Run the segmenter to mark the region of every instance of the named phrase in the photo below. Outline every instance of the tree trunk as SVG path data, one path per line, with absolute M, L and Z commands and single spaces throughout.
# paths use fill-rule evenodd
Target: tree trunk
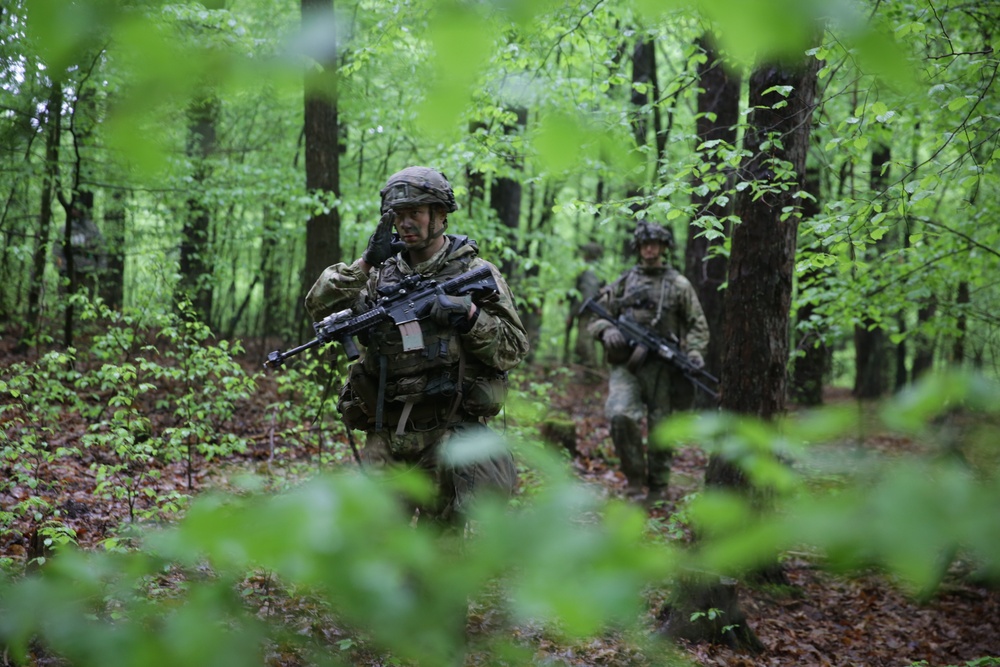
M 648 145 L 649 137 L 650 94 L 656 87 L 655 43 L 650 40 L 640 40 L 633 46 L 632 55 L 631 103 L 632 107 L 630 122 L 636 149 L 641 157 L 646 154 L 640 150 Z M 634 221 L 631 217 L 620 216 L 620 234 L 624 240 L 621 253 L 626 263 L 633 261 L 634 249 L 631 242 Z M 626 198 L 637 198 L 644 194 L 647 180 L 644 175 L 642 182 L 631 182 L 626 185 Z M 645 208 L 645 204 L 635 200 L 629 206 L 633 214 Z M 653 129 L 658 132 L 659 127 Z
M 961 366 L 965 360 L 965 337 L 967 333 L 968 324 L 966 312 L 971 300 L 969 281 L 962 281 L 958 284 L 956 299 L 956 305 L 958 309 L 958 314 L 956 324 L 956 336 L 952 351 L 952 363 L 956 366 Z
M 312 67 L 305 76 L 304 126 L 305 147 L 306 189 L 309 194 L 318 194 L 322 200 L 327 201 L 340 196 L 339 160 L 340 148 L 340 130 L 338 100 L 338 61 L 339 45 L 333 42 L 316 72 Z M 306 225 L 306 255 L 302 299 L 309 287 L 326 267 L 341 260 L 339 209 L 333 204 L 328 208 L 310 218 Z M 302 0 L 301 7 L 303 24 L 315 19 L 317 15 L 333 15 L 333 0 Z M 335 40 L 335 32 L 331 31 L 328 39 Z
M 797 331 L 800 335 L 796 345 L 798 355 L 794 362 L 790 391 L 790 395 L 797 404 L 807 406 L 817 406 L 823 404 L 823 388 L 826 376 L 831 364 L 831 350 L 812 329 L 811 319 L 817 304 L 813 301 L 803 301 L 797 311 Z M 805 200 L 803 204 L 803 216 L 807 218 L 818 214 L 821 208 L 819 204 L 821 195 L 819 168 L 807 168 L 805 176 L 804 189 L 814 198 Z M 813 267 L 800 278 L 800 287 L 822 283 L 829 271 Z M 819 240 L 802 251 L 804 255 L 820 251 Z
M 778 65 L 760 65 L 752 74 L 749 87 L 750 118 L 743 146 L 751 153 L 741 166 L 741 173 L 755 184 L 736 195 L 736 211 L 742 222 L 734 227 L 729 268 L 729 286 L 725 299 L 721 385 L 721 408 L 766 419 L 782 414 L 785 407 L 786 371 L 788 360 L 788 330 L 799 213 L 796 182 L 764 193 L 754 192 L 758 187 L 769 188 L 777 177 L 767 166 L 773 159 L 791 163 L 792 178 L 802 184 L 811 126 L 818 61 L 812 58 L 800 70 Z M 685 636 L 686 624 L 671 625 L 666 631 L 669 637 L 737 644 L 736 648 L 753 652 L 762 647 L 733 600 L 725 616 L 708 632 Z M 708 617 L 710 608 L 705 605 L 735 598 L 724 590 L 722 581 L 717 577 L 702 579 L 695 587 L 681 586 L 682 596 L 673 603 L 683 618 L 691 618 L 694 613 Z M 747 484 L 742 472 L 716 454 L 712 456 L 706 474 L 705 485 L 744 490 Z M 738 626 L 735 636 L 723 632 L 724 626 L 735 622 Z M 787 86 L 791 91 L 786 99 L 779 97 L 775 91 Z M 774 133 L 780 135 L 781 142 L 772 141 Z
M 720 140 L 731 146 L 736 145 L 741 83 L 739 76 L 724 67 L 710 36 L 706 34 L 699 38 L 696 44 L 706 55 L 706 60 L 698 66 L 699 87 L 696 128 L 698 146 L 708 141 Z M 725 239 L 721 238 L 710 241 L 704 234 L 707 222 L 689 225 L 685 253 L 685 274 L 695 288 L 709 325 L 710 341 L 705 359 L 707 369 L 717 376 L 719 372 L 723 313 L 723 293 L 719 290 L 726 280 L 727 262 L 724 255 L 712 251 L 722 249 Z M 695 219 L 707 219 L 714 224 L 713 228 L 728 236 L 732 226 L 723 220 L 733 213 L 731 204 L 721 205 L 713 201 L 722 189 L 711 188 L 704 194 L 693 193 L 691 199 L 696 208 Z M 725 169 L 716 163 L 693 184 L 694 188 Z M 731 175 L 724 180 L 728 185 Z M 699 392 L 699 398 L 705 397 Z
M 211 220 L 209 205 L 200 197 L 211 171 L 209 161 L 216 149 L 216 127 L 219 110 L 219 99 L 210 91 L 194 99 L 188 109 L 188 130 L 189 134 L 187 152 L 194 165 L 193 180 L 195 184 L 186 203 L 186 211 L 180 247 L 180 297 L 189 299 L 198 318 L 205 323 L 211 325 L 213 298 L 212 259 L 209 237 Z
M 933 368 L 935 342 L 933 337 L 921 332 L 917 337 L 914 345 L 915 349 L 912 366 L 912 381 L 916 381 Z M 937 302 L 935 297 L 930 297 L 922 304 L 917 313 L 917 324 L 918 330 L 925 330 L 924 325 L 936 316 Z
M 520 179 L 506 176 L 494 176 L 490 188 L 490 206 L 497 216 L 500 223 L 506 228 L 508 241 L 511 247 L 519 247 L 521 210 L 523 191 Z M 523 108 L 512 109 L 516 116 L 516 125 L 504 124 L 503 131 L 505 135 L 517 132 L 523 132 L 527 121 L 527 110 Z M 517 272 L 520 268 L 511 260 L 506 259 L 502 262 L 501 271 L 509 282 L 516 283 L 518 279 Z M 507 160 L 511 169 L 515 172 L 523 171 L 523 161 L 521 155 L 509 155 Z
M 485 175 L 470 164 L 466 166 L 466 179 L 468 187 L 467 206 L 467 214 L 470 219 L 474 218 L 477 208 L 485 200 Z M 481 131 L 487 131 L 487 126 L 482 121 L 471 121 L 469 127 L 469 131 L 470 135 L 475 135 Z
M 124 299 L 125 245 L 126 211 L 124 190 L 116 189 L 111 192 L 110 198 L 105 202 L 104 224 L 107 253 L 107 264 L 100 285 L 100 295 L 107 305 L 112 308 L 122 308 Z
M 854 396 L 860 399 L 872 399 L 881 397 L 886 391 L 889 374 L 888 369 L 888 343 L 885 331 L 879 323 L 866 317 L 855 329 L 854 339 L 856 354 Z M 879 199 L 887 181 L 887 173 L 882 173 L 883 168 L 889 164 L 891 156 L 889 146 L 879 145 L 872 150 L 870 183 L 872 200 Z M 871 248 L 869 259 L 874 259 L 887 250 L 890 237 L 887 233 Z
M 45 111 L 46 137 L 45 163 L 40 198 L 38 235 L 33 254 L 32 276 L 28 296 L 28 316 L 23 340 L 18 347 L 22 349 L 28 344 L 37 344 L 35 338 L 40 328 L 42 294 L 44 283 L 44 276 L 51 229 L 52 207 L 56 179 L 58 171 L 59 149 L 61 133 L 61 113 L 63 97 L 61 80 L 54 79 Z

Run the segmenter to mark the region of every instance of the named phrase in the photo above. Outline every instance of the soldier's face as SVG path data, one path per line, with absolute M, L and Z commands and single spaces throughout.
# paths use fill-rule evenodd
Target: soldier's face
M 442 216 L 435 211 L 428 205 L 393 208 L 396 215 L 395 227 L 401 239 L 408 248 L 423 248 L 432 238 L 432 234 L 440 227 Z
M 654 264 L 660 262 L 665 246 L 657 241 L 646 241 L 640 244 L 639 251 L 640 260 L 644 264 Z

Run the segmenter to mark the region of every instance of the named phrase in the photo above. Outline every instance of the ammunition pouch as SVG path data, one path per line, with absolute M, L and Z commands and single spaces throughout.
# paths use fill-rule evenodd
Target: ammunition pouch
M 461 407 L 466 414 L 476 417 L 492 417 L 499 413 L 505 402 L 508 388 L 507 375 L 503 373 L 491 378 L 481 377 L 473 378 L 470 385 L 464 390 Z

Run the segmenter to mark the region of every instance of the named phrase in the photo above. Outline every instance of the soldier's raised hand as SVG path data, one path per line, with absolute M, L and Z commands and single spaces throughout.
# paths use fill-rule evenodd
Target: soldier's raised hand
M 374 267 L 379 267 L 394 254 L 392 242 L 393 229 L 395 221 L 395 213 L 389 209 L 381 218 L 374 232 L 369 239 L 368 245 L 362 256 L 362 260 Z

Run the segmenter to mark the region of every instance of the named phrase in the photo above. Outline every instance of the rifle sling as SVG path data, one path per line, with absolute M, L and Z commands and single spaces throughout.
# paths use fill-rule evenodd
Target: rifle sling
M 383 425 L 385 392 L 387 379 L 387 356 L 383 354 L 379 356 L 379 382 L 377 392 L 376 403 L 375 430 L 381 430 Z

